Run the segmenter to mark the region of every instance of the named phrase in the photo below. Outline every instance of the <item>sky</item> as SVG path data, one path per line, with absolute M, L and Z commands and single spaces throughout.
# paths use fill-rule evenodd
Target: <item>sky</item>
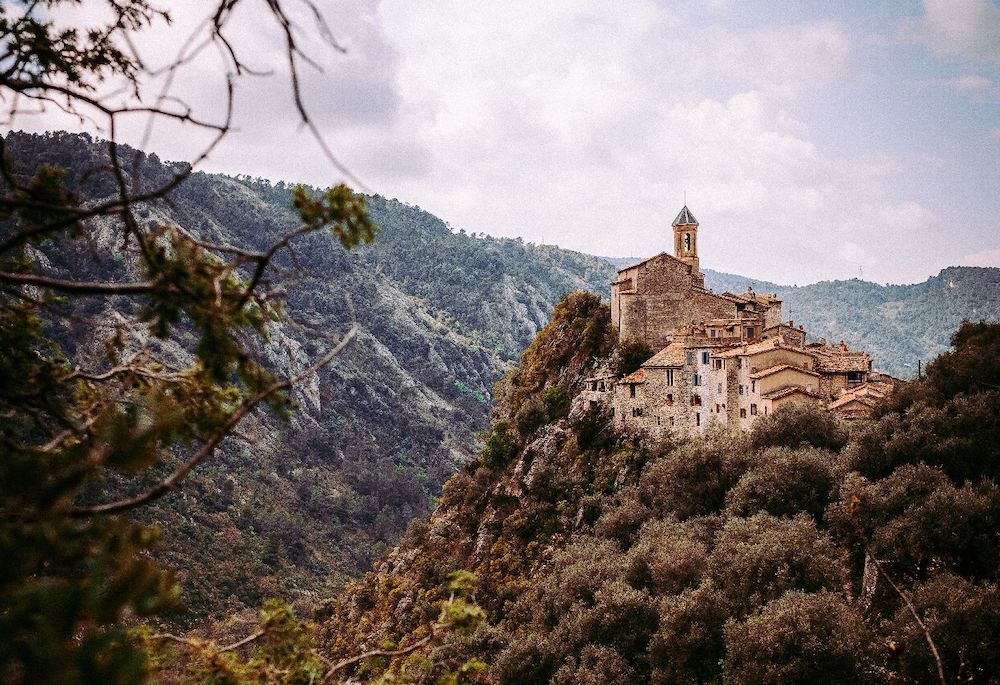
M 465 232 L 514 237 L 600 255 L 646 257 L 672 248 L 671 223 L 685 201 L 698 220 L 701 266 L 787 284 L 858 277 L 877 282 L 918 283 L 949 265 L 1000 266 L 1000 5 L 997 0 L 829 0 L 810 2 L 758 0 L 603 1 L 331 0 L 317 3 L 343 53 L 320 40 L 310 17 L 298 5 L 302 47 L 321 69 L 302 67 L 306 105 L 328 145 L 364 190 L 419 206 Z M 244 0 L 226 31 L 249 64 L 271 75 L 244 75 L 236 81 L 236 128 L 199 168 L 325 186 L 344 178 L 298 122 L 278 33 L 259 0 Z M 221 117 L 224 85 L 219 56 L 208 49 L 176 75 L 172 92 L 204 117 Z M 136 39 L 149 64 L 167 63 L 213 3 L 185 0 L 169 2 L 174 24 L 148 30 Z M 159 122 L 147 138 L 143 120 L 122 121 L 119 138 L 175 161 L 192 157 L 205 141 L 198 133 Z M 34 130 L 82 127 L 51 111 L 18 117 L 8 128 Z M 97 20 L 92 3 L 58 18 L 78 25 Z

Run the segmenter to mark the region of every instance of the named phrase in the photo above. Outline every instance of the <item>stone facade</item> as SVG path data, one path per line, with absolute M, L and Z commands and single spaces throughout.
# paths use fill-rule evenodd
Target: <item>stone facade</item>
M 841 343 L 830 347 L 825 341 L 807 344 L 804 327 L 781 320 L 781 301 L 774 295 L 753 292 L 716 294 L 705 288 L 697 253 L 697 222 L 685 206 L 673 224 L 675 257 L 664 253 L 620 270 L 611 288 L 611 317 L 621 339 L 638 339 L 657 352 L 634 373 L 617 380 L 607 372 L 589 379 L 582 398 L 588 402 L 610 404 L 616 425 L 626 429 L 655 437 L 671 433 L 682 435 L 702 434 L 713 425 L 732 425 L 748 431 L 755 420 L 788 402 L 811 402 L 853 418 L 871 410 L 882 389 L 867 390 L 872 358 Z

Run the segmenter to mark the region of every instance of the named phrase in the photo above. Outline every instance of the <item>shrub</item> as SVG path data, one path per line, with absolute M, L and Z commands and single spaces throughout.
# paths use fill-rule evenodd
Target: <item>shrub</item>
M 769 603 L 758 613 L 741 622 L 729 622 L 724 629 L 726 653 L 723 669 L 725 683 L 735 685 L 766 683 L 777 685 L 808 683 L 815 685 L 834 685 L 870 682 L 867 672 L 866 645 L 871 642 L 861 616 L 838 595 L 831 592 L 808 593 L 792 591 Z
M 510 431 L 510 425 L 505 421 L 498 421 L 492 425 L 489 431 L 482 436 L 485 443 L 481 453 L 481 460 L 484 466 L 491 469 L 501 468 L 512 461 L 516 457 L 518 450 L 518 445 Z
M 750 468 L 726 496 L 727 508 L 730 513 L 739 516 L 749 516 L 763 510 L 775 516 L 793 516 L 801 511 L 809 514 L 819 522 L 826 507 L 836 495 L 835 455 L 813 448 L 772 448 L 753 456 L 750 461 Z
M 620 341 L 615 350 L 612 361 L 612 368 L 618 376 L 628 375 L 639 369 L 642 364 L 653 356 L 653 352 L 647 344 L 637 339 L 625 339 Z
M 772 413 L 755 421 L 751 435 L 752 446 L 756 449 L 762 449 L 770 447 L 788 447 L 795 448 L 805 445 L 838 452 L 848 443 L 848 434 L 836 416 L 818 405 L 807 403 L 792 402 L 780 406 Z

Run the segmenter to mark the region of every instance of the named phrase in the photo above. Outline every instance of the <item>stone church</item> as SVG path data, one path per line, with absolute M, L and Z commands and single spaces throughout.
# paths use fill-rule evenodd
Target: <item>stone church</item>
M 620 270 L 611 286 L 611 317 L 621 339 L 644 341 L 655 354 L 634 373 L 619 379 L 606 371 L 586 380 L 585 401 L 610 404 L 617 425 L 655 436 L 671 432 L 682 435 L 702 433 L 711 425 L 732 425 L 748 431 L 753 421 L 787 402 L 807 402 L 821 405 L 847 418 L 867 415 L 878 398 L 885 396 L 896 380 L 872 372 L 872 359 L 865 353 L 852 350 L 843 342 L 831 346 L 824 340 L 807 344 L 804 328 L 782 319 L 781 302 L 775 294 L 714 292 L 706 288 L 698 257 L 698 222 L 685 204 L 673 222 L 673 255 L 665 252 Z

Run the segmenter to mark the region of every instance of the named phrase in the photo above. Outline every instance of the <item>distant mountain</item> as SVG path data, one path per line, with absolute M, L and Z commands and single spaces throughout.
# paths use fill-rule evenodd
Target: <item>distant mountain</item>
M 344 333 L 354 312 L 361 333 L 341 356 L 295 393 L 300 409 L 286 426 L 263 411 L 241 424 L 239 434 L 226 441 L 220 454 L 198 469 L 181 494 L 163 499 L 138 514 L 162 525 L 164 561 L 178 569 L 191 621 L 207 615 L 258 605 L 268 596 L 317 599 L 330 596 L 345 579 L 357 576 L 401 535 L 410 520 L 430 510 L 444 480 L 477 451 L 477 433 L 488 425 L 492 388 L 547 320 L 556 301 L 565 293 L 580 289 L 603 292 L 615 271 L 604 260 L 557 248 L 454 232 L 437 217 L 401 202 L 376 196 L 369 199 L 370 213 L 381 229 L 374 243 L 348 254 L 329 236 L 310 235 L 297 245 L 297 264 L 285 258 L 278 266 L 296 273 L 286 304 L 291 321 L 274 328 L 268 348 L 260 351 L 280 374 L 331 345 L 321 335 Z M 258 251 L 297 222 L 290 208 L 291 185 L 196 172 L 165 199 L 138 208 L 142 222 L 175 225 L 203 239 Z M 108 169 L 106 145 L 84 136 L 56 133 L 41 136 L 13 133 L 5 137 L 6 153 L 22 165 L 19 172 L 28 178 L 43 163 L 67 169 L 67 185 L 87 202 L 107 197 L 116 190 Z M 121 275 L 131 262 L 111 235 L 97 244 L 49 243 L 43 256 L 53 272 L 84 279 Z M 96 350 L 100 326 L 76 326 L 54 333 L 81 364 Z M 139 167 L 145 188 L 166 178 L 171 168 L 153 155 L 123 154 L 130 183 Z M 106 299 L 87 304 L 96 321 L 114 321 L 116 302 Z M 181 359 L 185 349 L 164 350 Z
M 823 337 L 830 341 L 844 341 L 871 354 L 877 368 L 903 378 L 916 375 L 919 359 L 925 364 L 948 348 L 950 336 L 964 320 L 1000 321 L 1000 268 L 950 267 L 922 283 L 907 285 L 882 285 L 857 279 L 842 281 L 826 281 L 804 286 L 785 286 L 734 275 L 705 270 L 707 285 L 717 291 L 743 292 L 749 284 L 758 292 L 775 292 L 783 301 L 784 317 L 804 326 L 813 340 Z

